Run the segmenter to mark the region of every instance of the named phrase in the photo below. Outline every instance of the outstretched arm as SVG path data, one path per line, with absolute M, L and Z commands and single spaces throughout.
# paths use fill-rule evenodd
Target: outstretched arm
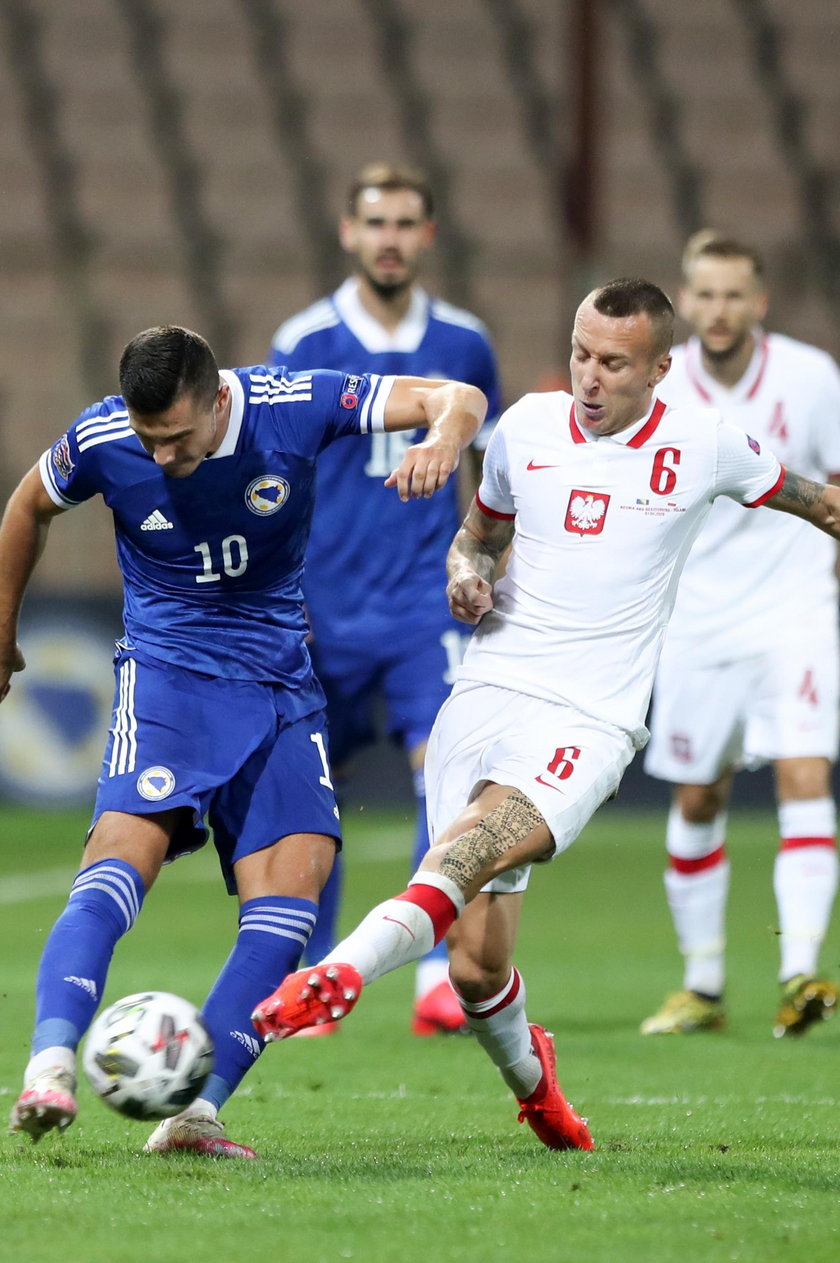
M 803 519 L 840 541 L 840 486 L 819 483 L 785 468 L 784 480 L 780 490 L 770 499 L 765 502 L 766 507 L 786 512 Z
M 448 585 L 446 590 L 452 615 L 463 622 L 473 625 L 477 624 L 485 612 L 493 608 L 492 585 L 497 566 L 513 537 L 513 520 L 492 517 L 481 511 L 474 502 L 448 551 L 447 562 Z
M 432 381 L 420 378 L 398 377 L 394 383 L 385 408 L 384 421 L 386 431 L 426 428 L 427 434 L 423 441 L 409 448 L 399 468 L 391 472 L 385 483 L 386 487 L 396 486 L 401 499 L 428 497 L 444 486 L 458 465 L 461 451 L 472 442 L 486 415 L 487 399 L 479 389 L 465 383 L 450 381 Z
M 50 520 L 62 511 L 51 500 L 44 489 L 37 465 L 26 475 L 11 496 L 0 524 L 0 702 L 9 692 L 11 675 L 25 667 L 25 661 L 17 641 L 18 618 L 27 584 L 45 545 Z

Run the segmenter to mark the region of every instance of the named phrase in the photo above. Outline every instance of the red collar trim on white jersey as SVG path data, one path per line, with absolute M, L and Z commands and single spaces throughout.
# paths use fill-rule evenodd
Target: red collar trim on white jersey
M 764 377 L 769 357 L 769 339 L 764 335 L 761 340 L 760 347 L 761 356 L 760 361 L 755 379 L 747 394 L 746 398 L 750 399 L 754 398 L 759 389 Z
M 639 448 L 655 433 L 666 409 L 666 404 L 661 400 L 657 400 L 648 420 L 642 427 L 627 443 L 627 447 Z
M 714 404 L 713 397 L 700 380 L 698 370 L 698 365 L 694 363 L 695 353 L 698 359 L 698 363 L 702 363 L 699 339 L 692 339 L 688 344 L 686 359 L 686 371 L 690 383 L 706 404 Z M 753 399 L 761 386 L 766 370 L 769 357 L 769 339 L 763 333 L 758 340 L 758 349 L 759 355 L 754 379 L 745 396 L 746 401 Z
M 588 442 L 585 436 L 582 432 L 576 420 L 575 404 L 573 399 L 570 411 L 569 421 L 571 436 L 574 443 L 579 444 Z
M 650 438 L 658 427 L 666 408 L 666 404 L 661 400 L 657 400 L 654 405 L 649 418 L 636 434 L 626 442 L 628 447 L 639 448 Z M 570 412 L 569 422 L 571 435 L 573 442 L 578 444 L 588 442 L 576 420 L 575 405 L 573 400 Z

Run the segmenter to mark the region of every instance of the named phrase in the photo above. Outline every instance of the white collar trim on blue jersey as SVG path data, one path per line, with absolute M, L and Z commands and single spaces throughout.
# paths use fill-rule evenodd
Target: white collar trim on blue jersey
M 231 408 L 227 430 L 221 444 L 207 459 L 211 459 L 230 456 L 235 452 L 241 430 L 244 411 L 244 393 L 242 385 L 235 373 L 230 370 L 220 370 L 220 376 L 231 389 Z
M 417 350 L 425 334 L 428 325 L 430 301 L 427 293 L 421 287 L 412 287 L 410 305 L 407 313 L 392 332 L 386 329 L 365 310 L 359 297 L 357 277 L 349 277 L 333 295 L 333 301 L 341 319 L 369 354 L 393 352 L 413 353 Z

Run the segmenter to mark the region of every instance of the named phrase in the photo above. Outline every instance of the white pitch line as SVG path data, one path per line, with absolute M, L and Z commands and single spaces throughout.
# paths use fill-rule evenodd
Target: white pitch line
M 0 879 L 0 904 L 12 904 L 30 901 L 38 898 L 49 897 L 69 891 L 73 875 L 73 870 L 61 867 L 32 873 L 16 874 Z

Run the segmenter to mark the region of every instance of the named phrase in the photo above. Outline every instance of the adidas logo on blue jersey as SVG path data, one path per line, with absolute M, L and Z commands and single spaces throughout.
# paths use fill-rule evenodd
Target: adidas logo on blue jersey
M 167 530 L 174 529 L 172 523 L 157 509 L 152 512 L 140 526 L 140 531 L 148 531 Z

